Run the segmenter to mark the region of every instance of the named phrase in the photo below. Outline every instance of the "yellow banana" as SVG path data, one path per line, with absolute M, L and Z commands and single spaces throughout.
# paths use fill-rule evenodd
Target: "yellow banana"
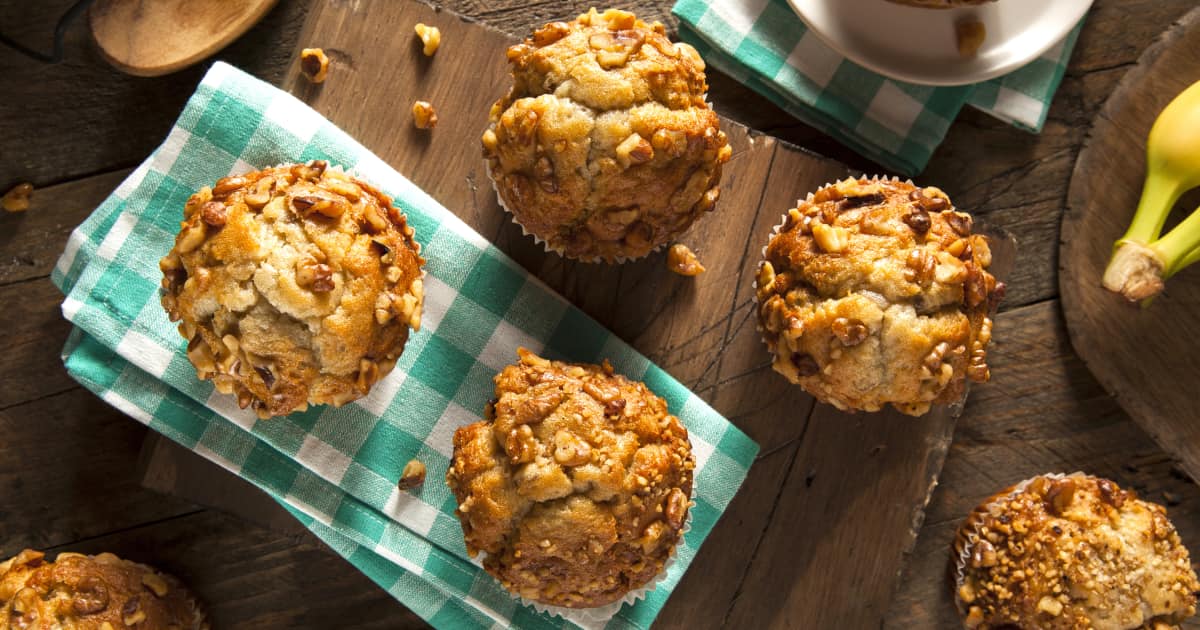
M 1163 290 L 1164 281 L 1185 267 L 1200 260 L 1200 208 L 1160 239 L 1168 214 L 1183 193 L 1200 185 L 1200 81 L 1182 92 L 1164 108 L 1152 128 L 1147 141 L 1147 172 L 1141 198 L 1128 231 L 1114 245 L 1114 251 L 1103 278 L 1103 286 L 1133 301 L 1146 300 Z

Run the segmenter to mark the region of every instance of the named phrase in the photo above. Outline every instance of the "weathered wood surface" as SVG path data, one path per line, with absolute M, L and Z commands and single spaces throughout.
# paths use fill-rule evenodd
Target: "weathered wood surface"
M 1124 409 L 1181 462 L 1193 479 L 1200 479 L 1200 401 L 1191 385 L 1200 382 L 1200 338 L 1184 331 L 1200 331 L 1200 268 L 1187 269 L 1170 280 L 1164 293 L 1144 308 L 1126 303 L 1124 299 L 1099 285 L 1115 240 L 1127 230 L 1141 193 L 1145 169 L 1145 140 L 1159 113 L 1177 94 L 1200 79 L 1200 9 L 1191 12 L 1148 51 L 1124 79 L 1100 113 L 1075 168 L 1069 192 L 1069 209 L 1064 219 L 1059 275 L 1064 313 L 1075 349 L 1103 385 L 1116 396 Z M 1179 210 L 1178 218 L 1196 209 L 1194 194 Z
M 1024 134 L 975 112 L 964 112 L 920 181 L 942 185 L 958 204 L 1017 234 L 1022 250 L 1008 300 L 998 320 L 995 383 L 974 389 L 893 606 L 886 596 L 851 584 L 858 605 L 869 612 L 837 626 L 953 627 L 953 614 L 942 579 L 947 544 L 958 519 L 980 500 L 1006 484 L 1048 470 L 1086 469 L 1140 489 L 1148 498 L 1167 502 L 1187 544 L 1200 542 L 1200 494 L 1092 378 L 1070 347 L 1057 308 L 1057 230 L 1072 166 L 1093 117 L 1146 45 L 1195 4 L 1190 0 L 1099 0 L 1088 22 L 1043 134 Z M 291 538 L 165 499 L 132 484 L 142 428 L 96 400 L 56 413 L 49 402 L 71 396 L 89 398 L 63 375 L 57 357 L 65 329 L 56 325 L 59 301 L 44 279 L 70 229 L 119 177 L 82 179 L 72 195 L 65 188 L 41 189 L 27 217 L 0 216 L 0 286 L 10 290 L 0 320 L 6 350 L 14 342 L 24 345 L 28 374 L 12 355 L 1 362 L 8 397 L 0 406 L 5 439 L 26 449 L 0 448 L 0 555 L 25 544 L 111 549 L 163 564 L 187 578 L 217 607 L 222 627 L 416 627 L 420 622 L 342 561 L 322 552 L 312 537 Z M 91 48 L 81 31 L 68 40 L 68 64 L 46 68 L 0 48 L 0 189 L 25 179 L 43 185 L 134 165 L 159 142 L 201 74 L 201 67 L 149 81 L 113 72 Z M 775 582 L 748 573 L 743 587 L 715 581 L 727 556 L 782 555 L 765 547 L 781 514 L 747 515 L 744 506 L 807 489 L 797 449 L 805 425 L 781 421 L 762 429 L 763 455 L 721 526 L 738 534 L 716 554 L 701 554 L 679 590 L 710 588 L 716 601 L 735 601 L 726 611 L 706 600 L 692 603 L 695 617 L 675 597 L 658 626 L 793 622 L 776 604 L 753 615 L 741 602 L 748 589 L 775 589 Z M 291 0 L 279 4 L 263 23 L 218 55 L 270 81 L 279 81 L 289 64 L 308 3 Z M 727 79 L 712 74 L 712 95 L 718 112 L 831 155 L 863 172 L 878 170 Z M 586 3 L 454 0 L 444 5 L 514 32 L 588 8 Z M 0 29 L 32 45 L 47 46 L 52 24 L 70 0 L 0 5 Z M 727 374 L 763 371 L 766 353 L 756 344 L 726 347 Z M 665 20 L 670 1 L 641 0 L 628 5 Z M 781 416 L 789 402 L 767 388 L 759 398 Z M 709 386 L 698 390 L 724 409 L 740 405 Z M 63 457 L 47 457 L 70 431 L 78 435 Z M 859 553 L 852 544 L 830 544 L 826 557 Z M 822 591 L 808 599 L 810 607 L 823 607 Z M 779 580 L 795 579 L 800 569 L 777 574 Z M 37 490 L 13 491 L 18 483 Z M 193 540 L 206 541 L 198 553 Z

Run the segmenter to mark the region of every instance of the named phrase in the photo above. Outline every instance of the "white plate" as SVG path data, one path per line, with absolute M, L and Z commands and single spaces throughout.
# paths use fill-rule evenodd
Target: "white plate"
M 930 9 L 896 4 L 885 0 L 788 0 L 794 10 L 813 32 L 839 53 L 866 68 L 901 81 L 930 85 L 961 85 L 975 83 L 1008 73 L 1028 63 L 1062 40 L 1086 13 L 1093 0 L 1003 0 L 976 7 L 949 9 Z M 958 20 L 971 17 L 983 22 L 987 33 L 984 43 L 974 57 L 964 58 L 958 52 L 954 25 Z

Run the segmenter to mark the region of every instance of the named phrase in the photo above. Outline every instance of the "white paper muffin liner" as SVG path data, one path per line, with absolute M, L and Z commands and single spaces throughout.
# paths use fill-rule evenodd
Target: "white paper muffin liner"
M 1080 471 L 1068 474 L 1058 473 L 1048 473 L 1029 478 L 993 495 L 985 502 L 974 509 L 966 518 L 955 535 L 954 546 L 952 558 L 954 565 L 952 576 L 954 583 L 954 604 L 961 614 L 966 615 L 964 603 L 958 595 L 958 591 L 965 582 L 966 572 L 973 547 L 981 538 L 979 529 L 982 525 L 983 515 L 992 513 L 992 509 L 1001 507 L 1002 503 L 1021 493 L 1036 479 L 1043 478 L 1058 480 L 1070 477 L 1077 478 L 1087 478 L 1092 477 Z
M 493 176 L 490 161 L 485 158 L 484 163 L 485 169 L 499 205 L 508 215 L 511 222 L 519 227 L 524 235 L 532 238 L 547 253 L 556 255 L 568 260 L 592 264 L 614 264 L 619 265 L 624 263 L 643 259 L 663 249 L 668 243 L 664 242 L 656 246 L 642 256 L 636 257 L 629 257 L 621 256 L 615 257 L 611 263 L 607 262 L 599 255 L 591 259 L 569 257 L 563 252 L 552 249 L 546 241 L 528 230 L 520 223 L 499 192 L 496 181 Z
M 585 629 L 602 628 L 627 604 L 632 605 L 657 588 L 677 559 L 677 549 L 691 528 L 692 516 L 692 507 L 689 508 L 687 517 L 679 532 L 679 538 L 670 556 L 656 575 L 642 587 L 629 592 L 621 599 L 602 606 L 589 608 L 571 608 L 550 605 L 528 599 L 505 589 L 506 593 L 520 604 L 531 607 L 539 612 L 559 617 Z M 486 552 L 480 552 L 476 560 L 481 567 L 486 556 Z

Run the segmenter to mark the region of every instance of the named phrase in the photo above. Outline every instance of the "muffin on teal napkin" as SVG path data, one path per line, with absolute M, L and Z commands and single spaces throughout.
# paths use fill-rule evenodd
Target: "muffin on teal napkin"
M 111 405 L 265 490 L 345 558 L 417 613 L 437 627 L 648 628 L 746 476 L 758 446 L 685 387 L 521 268 L 458 218 L 299 100 L 220 62 L 209 71 L 163 143 L 72 235 L 52 277 L 65 294 L 63 314 L 75 327 L 63 352 L 68 372 Z M 171 249 L 189 196 L 223 178 L 286 163 L 308 163 L 313 159 L 341 166 L 387 193 L 408 219 L 427 264 L 420 331 L 411 334 L 392 371 L 373 384 L 368 395 L 340 407 L 322 406 L 264 420 L 197 376 L 182 339 L 160 304 L 160 260 Z M 686 426 L 696 455 L 691 530 L 681 539 L 673 564 L 651 594 L 600 619 L 547 615 L 517 602 L 467 554 L 452 492 L 443 482 L 451 455 L 453 431 L 480 418 L 493 391 L 492 377 L 513 359 L 519 346 L 557 359 L 593 363 L 606 359 L 621 373 L 647 384 Z M 402 489 L 397 484 L 407 463 L 415 458 L 427 468 L 426 482 L 418 488 Z

